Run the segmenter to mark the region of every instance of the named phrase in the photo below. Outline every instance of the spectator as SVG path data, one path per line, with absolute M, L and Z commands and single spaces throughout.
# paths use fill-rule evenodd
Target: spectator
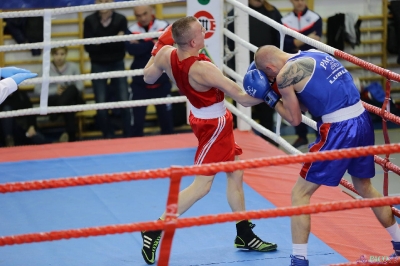
M 249 15 L 249 42 L 258 47 L 265 45 L 273 45 L 279 48 L 280 44 L 280 37 L 279 32 L 267 24 Z M 265 0 L 248 0 L 249 7 L 258 12 L 274 20 L 280 24 L 282 16 L 279 11 Z M 273 117 L 275 110 L 269 107 L 264 103 L 262 103 L 253 107 L 254 118 L 259 119 L 259 123 L 264 127 L 272 131 L 274 128 Z M 231 68 L 235 70 L 235 57 L 229 60 L 227 65 Z M 235 49 L 234 42 L 230 39 L 228 39 L 227 43 L 230 50 L 232 51 Z M 234 23 L 230 23 L 227 28 L 234 33 Z M 276 142 L 271 141 L 267 136 L 261 135 L 262 138 L 274 144 Z M 250 62 L 253 61 L 254 53 L 250 51 L 249 55 L 250 57 Z M 228 13 L 228 16 L 234 16 L 233 10 Z
M 170 96 L 172 86 L 168 77 L 165 73 L 153 84 L 146 84 L 143 79 L 143 75 L 132 77 L 131 87 L 133 100 L 139 100 L 157 98 L 164 98 Z M 128 34 L 134 34 L 150 32 L 162 31 L 169 25 L 168 22 L 154 18 L 154 10 L 152 6 L 147 5 L 134 7 L 134 14 L 138 22 L 129 27 Z M 143 69 L 146 65 L 150 58 L 154 43 L 153 39 L 145 39 L 143 40 L 126 42 L 126 49 L 128 53 L 135 57 L 131 65 L 131 69 Z M 169 134 L 173 133 L 173 127 L 172 104 L 163 104 L 161 105 L 156 105 L 157 117 L 161 130 L 161 134 Z M 132 136 L 136 137 L 144 135 L 144 126 L 147 106 L 142 106 L 133 108 L 133 127 Z
M 10 34 L 13 38 L 18 44 L 43 42 L 43 17 L 41 16 L 39 17 L 33 17 L 11 18 L 5 19 L 6 25 L 4 28 L 4 34 Z M 37 56 L 41 55 L 41 49 L 31 49 L 32 56 Z
M 114 42 L 110 43 L 106 43 L 90 45 L 85 45 L 85 49 L 89 54 L 91 62 L 91 72 L 96 73 L 114 71 L 121 71 L 125 70 L 124 60 L 125 54 L 125 47 L 124 42 Z M 124 35 L 127 30 L 127 21 L 126 17 L 112 10 L 100 10 L 86 17 L 84 21 L 84 38 L 89 38 Z M 110 84 L 109 88 L 114 97 L 119 101 L 125 101 L 129 100 L 129 94 L 127 80 L 125 76 L 118 78 L 112 78 Z M 97 116 L 98 122 L 104 138 L 111 138 L 114 136 L 114 131 L 109 117 L 108 110 L 97 110 Z M 96 79 L 92 81 L 95 98 L 96 103 L 102 103 L 108 101 L 107 92 L 108 90 L 107 79 Z M 131 116 L 129 107 L 122 109 L 123 131 L 123 137 L 130 137 Z M 108 3 L 113 2 L 113 0 L 96 0 L 95 4 Z
M 20 145 L 39 144 L 43 144 L 47 142 L 44 137 L 41 133 L 37 131 L 36 116 L 32 115 L 30 116 L 9 117 L 0 119 L 1 123 L 1 128 L 2 138 L 4 142 L 4 146 L 8 147 Z M 27 94 L 23 91 L 17 90 L 8 97 L 4 102 L 0 104 L 0 111 L 11 111 L 23 109 L 27 109 L 32 108 L 32 104 Z
M 84 87 L 82 81 L 71 81 L 73 82 L 53 83 L 49 83 L 49 89 L 48 106 L 65 106 L 79 104 L 83 104 L 82 93 Z M 52 58 L 52 63 L 50 66 L 50 76 L 79 75 L 80 71 L 77 64 L 67 61 L 66 59 L 68 51 L 67 47 L 60 47 L 56 48 L 52 48 L 51 52 Z M 62 114 L 65 124 L 65 132 L 60 136 L 60 141 L 76 141 L 77 126 L 74 112 L 67 112 Z M 41 85 L 39 84 L 35 86 L 35 93 L 40 95 L 41 89 Z M 58 114 L 49 115 L 51 120 L 58 118 Z
M 289 13 L 282 18 L 282 24 L 287 27 L 311 38 L 319 41 L 322 35 L 322 18 L 316 13 L 308 9 L 306 4 L 306 0 L 290 0 L 293 6 L 293 11 Z M 295 39 L 291 35 L 286 35 L 284 43 L 284 51 L 288 53 L 295 53 L 299 51 L 299 50 L 303 51 L 308 50 L 314 48 L 314 47 L 299 40 Z M 301 123 L 295 127 L 296 133 L 298 137 L 292 145 L 296 148 L 298 148 L 309 143 L 307 136 L 308 131 L 308 127 L 305 123 Z M 316 116 L 312 118 L 316 121 Z
M 14 67 L 5 67 L 0 69 L 0 111 L 10 111 L 20 109 L 31 108 L 32 106 L 29 99 L 26 94 L 21 92 L 17 90 L 20 83 L 27 79 L 32 78 L 37 76 L 37 74 L 33 73 L 28 70 Z M 3 134 L 2 139 L 4 139 L 5 146 L 15 146 L 15 141 L 14 136 L 17 134 L 14 130 L 14 125 L 16 125 L 13 118 L 2 118 L 1 121 L 1 130 Z M 35 128 L 30 127 L 36 124 L 36 119 L 29 117 L 30 118 L 28 122 L 29 128 L 25 134 L 22 134 L 27 138 L 31 138 L 36 136 Z M 25 119 L 23 116 L 20 120 Z

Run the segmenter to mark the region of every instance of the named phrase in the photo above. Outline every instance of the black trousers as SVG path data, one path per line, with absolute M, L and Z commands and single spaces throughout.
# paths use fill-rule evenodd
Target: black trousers
M 132 100 L 139 100 L 159 98 L 163 98 L 171 96 L 171 90 L 172 86 L 170 82 L 167 82 L 159 85 L 159 87 L 150 89 L 140 84 L 131 84 L 132 92 Z M 172 104 L 163 104 L 161 105 L 155 105 L 157 114 L 158 122 L 161 129 L 161 134 L 173 134 L 173 121 Z M 132 108 L 133 112 L 133 122 L 132 137 L 139 137 L 144 135 L 144 129 L 147 106 L 141 106 Z
M 37 131 L 36 119 L 36 115 L 32 115 L 28 116 L 24 116 L 1 118 L 0 121 L 1 126 L 0 131 L 0 139 L 3 140 L 7 136 L 12 136 L 14 140 L 15 145 L 19 145 L 40 144 L 47 143 L 44 137 L 41 133 Z M 32 104 L 26 92 L 19 90 L 17 90 L 8 97 L 6 99 L 3 103 L 0 104 L 0 111 L 13 111 L 23 109 L 27 109 L 32 108 Z M 37 134 L 35 136 L 28 138 L 25 134 L 30 126 L 34 126 Z
M 83 100 L 81 94 L 75 85 L 69 85 L 62 93 L 61 95 L 50 95 L 48 99 L 48 106 L 66 106 L 71 105 L 82 104 Z M 75 116 L 76 112 L 67 112 L 60 114 L 63 116 L 65 124 L 65 129 L 69 137 L 69 140 L 72 141 L 76 140 L 77 126 Z M 54 119 L 58 117 L 58 114 L 51 116 Z

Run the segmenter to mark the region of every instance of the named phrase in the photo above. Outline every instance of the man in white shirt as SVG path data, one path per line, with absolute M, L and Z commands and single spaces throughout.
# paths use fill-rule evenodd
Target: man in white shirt
M 18 89 L 18 85 L 25 80 L 31 78 L 35 77 L 38 75 L 35 73 L 33 73 L 28 70 L 23 69 L 14 67 L 7 67 L 3 68 L 0 68 L 0 78 L 1 76 L 0 85 L 0 104 L 11 94 Z

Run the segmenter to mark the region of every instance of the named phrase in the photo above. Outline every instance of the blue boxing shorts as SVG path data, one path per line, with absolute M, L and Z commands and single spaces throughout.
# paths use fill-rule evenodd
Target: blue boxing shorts
M 329 123 L 318 122 L 317 125 L 319 132 L 319 136 L 314 143 L 309 145 L 309 152 L 314 152 L 327 151 L 347 148 L 362 147 L 374 145 L 374 132 L 372 122 L 368 112 L 364 110 L 359 116 L 344 121 Z M 305 163 L 301 169 L 300 176 L 306 180 L 316 184 L 331 186 L 338 186 L 347 169 L 349 175 L 359 178 L 371 178 L 375 176 L 375 171 L 374 156 L 370 156 L 358 157 L 338 160 L 320 161 L 309 163 Z

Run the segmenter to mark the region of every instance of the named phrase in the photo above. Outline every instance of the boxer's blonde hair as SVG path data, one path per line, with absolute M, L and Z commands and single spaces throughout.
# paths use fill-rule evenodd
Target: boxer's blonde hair
M 198 21 L 196 17 L 192 16 L 188 16 L 183 18 L 182 18 L 174 22 L 172 26 L 172 32 L 173 38 L 176 44 L 180 46 L 188 44 L 194 37 L 194 34 L 190 25 L 194 22 Z

